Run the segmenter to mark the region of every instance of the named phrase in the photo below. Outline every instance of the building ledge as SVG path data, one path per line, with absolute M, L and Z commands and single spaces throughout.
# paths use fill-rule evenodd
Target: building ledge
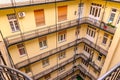
M 75 27 L 78 25 L 84 24 L 88 24 L 92 26 L 93 27 L 95 27 L 105 31 L 109 33 L 114 34 L 116 30 L 116 28 L 113 28 L 109 26 L 108 25 L 106 29 L 106 24 L 103 22 L 101 22 L 95 19 L 88 17 L 84 17 L 82 18 L 73 20 L 57 24 L 58 25 L 53 25 L 45 27 L 46 28 L 41 28 L 26 32 L 24 32 L 10 36 L 9 36 L 4 39 L 6 43 L 6 44 L 8 47 L 18 43 L 23 42 L 34 39 L 34 38 L 38 38 L 38 37 L 42 36 L 56 32 L 58 32 L 58 31 L 70 28 Z M 105 25 L 105 29 L 104 27 Z
M 55 49 L 50 50 L 46 52 L 40 54 L 31 58 L 25 60 L 17 63 L 16 65 L 15 63 L 16 68 L 20 69 L 21 68 L 28 65 L 39 61 L 44 58 L 55 54 L 59 52 L 74 46 L 76 45 L 76 41 L 72 41 L 74 42 L 71 42 L 62 46 L 59 47 Z M 92 42 L 85 38 L 82 38 L 77 40 L 77 44 L 84 43 L 88 45 L 93 48 L 99 52 L 103 55 L 106 56 L 107 55 L 107 51 L 103 49 L 97 45 L 96 45 Z M 85 57 L 84 56 L 84 58 L 85 58 Z
M 28 1 L 24 2 L 26 1 L 22 2 L 16 2 L 5 4 L 0 4 L 0 10 L 8 9 L 17 8 L 26 7 L 31 6 L 35 6 L 39 5 L 48 4 L 60 2 L 73 1 L 71 0 L 45 0 L 33 1 L 35 0 L 31 1 L 30 0 Z

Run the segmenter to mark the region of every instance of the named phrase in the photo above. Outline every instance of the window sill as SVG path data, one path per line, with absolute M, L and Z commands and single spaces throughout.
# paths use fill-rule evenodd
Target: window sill
M 101 44 L 101 45 L 106 46 L 106 44 L 102 43 Z
M 12 31 L 12 33 L 19 32 L 21 30 L 15 30 L 17 31 Z
M 65 56 L 61 57 L 59 57 L 59 60 L 61 60 L 65 58 Z
M 43 47 L 39 48 L 42 50 L 47 48 L 47 46 L 45 46 Z
M 57 41 L 60 43 L 67 41 L 65 40 L 60 40 L 62 41 Z
M 49 63 L 44 65 L 43 64 L 43 68 L 47 67 L 48 65 L 49 67 Z
M 27 54 L 22 54 L 24 55 L 20 55 L 20 58 L 27 56 Z

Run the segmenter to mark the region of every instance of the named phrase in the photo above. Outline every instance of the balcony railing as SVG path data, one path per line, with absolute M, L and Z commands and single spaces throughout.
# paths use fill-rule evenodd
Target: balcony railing
M 8 66 L 0 65 L 0 80 L 33 80 L 25 74 L 15 69 L 7 67 Z
M 110 33 L 114 34 L 114 33 L 116 29 L 117 28 L 110 28 L 112 27 L 104 28 L 105 24 L 106 23 L 101 23 L 101 22 L 95 19 L 87 17 L 83 17 L 85 18 L 80 18 L 78 22 L 78 19 L 73 20 L 57 24 L 57 28 L 56 29 L 56 25 L 46 26 L 48 27 L 33 30 L 31 31 L 21 33 L 6 37 L 5 39 L 7 46 L 9 46 L 15 44 L 19 42 L 30 40 L 41 36 L 46 35 L 51 33 L 56 32 L 60 30 L 67 29 L 68 28 L 75 27 L 79 24 L 89 24 L 101 29 Z
M 63 79 L 73 73 L 74 70 L 74 72 L 80 69 L 77 68 L 73 68 L 69 70 L 58 76 L 53 79 L 54 80 L 65 80 Z
M 31 6 L 36 5 L 45 4 L 57 2 L 70 1 L 68 0 L 18 0 L 20 1 L 16 0 L 12 0 L 14 1 L 12 3 L 11 0 L 7 0 L 6 3 L 2 3 L 1 1 L 0 5 L 0 9 L 4 9 L 13 8 L 20 7 Z
M 83 67 L 81 66 L 83 65 L 77 65 L 76 67 L 69 70 L 58 76 L 53 79 L 54 80 L 65 80 L 63 79 L 73 73 L 73 71 L 76 72 L 74 71 L 80 70 L 82 72 L 92 80 L 98 80 L 90 73 Z
M 81 71 L 90 78 L 92 79 L 90 80 L 97 80 L 97 78 L 96 78 L 89 72 L 81 65 L 77 66 L 79 69 Z
M 94 63 L 96 62 L 90 62 L 88 63 L 96 69 L 96 70 L 100 72 L 102 68 L 100 67 L 96 64 Z
M 50 73 L 60 68 L 61 67 L 66 65 L 72 62 L 73 62 L 74 58 L 74 57 L 71 58 L 61 63 L 59 63 L 59 64 L 52 67 L 44 71 L 39 73 L 39 74 L 34 75 L 33 78 L 33 79 L 37 80 L 35 79 L 39 79 L 45 75 Z M 93 80 L 97 80 L 95 78 L 91 73 L 87 72 L 87 71 L 83 66 L 82 68 L 80 64 L 79 66 L 77 66 L 74 70 L 75 71 L 79 69 L 80 70 L 84 73 L 85 72 L 87 76 L 88 76 Z M 65 78 L 66 76 L 71 74 L 72 72 L 73 74 L 73 70 L 74 69 L 70 70 L 66 72 L 61 75 L 60 75 L 53 79 L 54 80 L 59 80 Z M 87 57 L 82 53 L 81 53 L 75 57 L 75 59 Z M 80 67 L 81 67 L 81 68 L 80 69 Z
M 108 0 L 106 1 L 115 2 L 120 3 L 120 0 Z
M 44 71 L 37 74 L 33 76 L 33 79 L 37 80 L 38 79 L 45 75 L 54 71 L 60 68 L 61 67 L 66 65 L 72 62 L 73 62 L 74 58 L 73 56 L 72 58 L 70 58 L 67 60 L 61 63 L 59 63 L 59 64 L 52 67 Z M 85 54 L 81 54 L 75 57 L 75 59 L 77 59 L 81 57 L 83 56 L 80 56 Z
M 71 47 L 75 45 L 76 43 L 74 40 L 73 42 L 71 42 L 62 46 L 59 47 L 51 50 L 38 55 L 33 57 L 20 62 L 16 64 L 15 63 L 16 68 L 20 68 L 25 66 L 29 64 L 31 64 L 40 60 L 44 58 L 52 55 L 56 53 Z M 96 45 L 92 42 L 85 38 L 82 38 L 77 41 L 77 44 L 81 43 L 85 43 L 97 50 L 99 52 L 106 56 L 107 55 L 107 51 L 103 49 L 97 45 Z
M 101 77 L 97 80 L 120 80 L 120 63 L 118 64 L 111 69 Z

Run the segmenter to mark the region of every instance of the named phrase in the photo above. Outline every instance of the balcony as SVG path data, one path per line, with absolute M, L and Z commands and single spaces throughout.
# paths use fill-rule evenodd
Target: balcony
M 73 62 L 74 58 L 73 56 L 72 58 L 70 58 L 67 60 L 61 63 L 59 63 L 59 64 L 52 67 L 44 71 L 37 74 L 33 76 L 33 79 L 37 80 L 38 79 L 44 76 L 44 75 L 48 75 L 47 74 L 52 72 L 60 68 L 61 67 L 66 65 L 72 62 Z M 74 59 L 77 59 L 81 57 L 81 55 L 84 55 L 82 54 L 75 57 L 77 58 Z
M 89 74 L 89 70 L 88 72 L 84 67 L 81 66 L 83 65 L 81 65 L 76 66 L 80 69 L 79 70 L 89 77 L 91 80 L 97 80 L 97 78 L 95 78 L 90 72 Z
M 78 22 L 78 19 L 73 20 L 57 24 L 57 26 L 55 25 L 48 26 L 44 28 L 41 28 L 26 32 L 20 33 L 15 35 L 9 36 L 4 39 L 8 47 L 9 46 L 10 46 L 21 42 L 29 40 L 40 37 L 41 36 L 42 36 L 52 33 L 57 32 L 57 31 L 69 28 L 75 27 L 80 24 L 88 24 L 94 26 L 95 26 L 95 27 L 110 33 L 113 34 L 115 33 L 116 28 L 112 28 L 110 27 L 104 28 L 105 25 L 106 24 L 95 19 L 87 17 L 83 17 L 85 18 L 80 18 Z
M 97 80 L 120 80 L 120 63 L 118 64 L 111 69 L 101 77 Z
M 15 69 L 7 67 L 8 66 L 0 65 L 0 80 L 33 80 L 25 74 Z
M 2 3 L 0 5 L 0 9 L 5 9 L 16 8 L 29 6 L 33 6 L 37 5 L 48 4 L 58 2 L 62 2 L 69 1 L 71 0 L 11 0 L 13 1 L 9 0 L 5 0 L 8 2 Z
M 93 62 L 90 62 L 88 63 L 98 71 L 100 72 L 102 68 L 97 65 Z
M 64 80 L 64 78 L 68 76 L 74 72 L 80 69 L 77 68 L 73 68 L 69 70 L 58 76 L 53 79 L 54 80 Z
M 15 65 L 17 69 L 18 67 L 18 69 L 23 67 L 29 64 L 30 64 L 34 63 L 44 58 L 52 55 L 64 50 L 69 48 L 73 46 L 75 46 L 76 42 L 77 41 L 72 41 L 74 42 L 71 42 L 62 46 L 59 47 L 46 52 L 38 55 L 34 57 L 27 59 L 16 64 Z M 106 56 L 107 55 L 107 51 L 103 49 L 97 45 L 96 45 L 92 42 L 85 38 L 82 38 L 78 40 L 77 43 L 77 44 L 81 43 L 85 43 L 95 49 L 99 52 Z M 84 58 L 86 58 L 85 56 Z
M 120 0 L 106 0 L 112 2 L 120 3 Z
M 36 79 L 34 80 L 39 79 L 45 75 L 46 75 L 60 68 L 61 67 L 66 65 L 74 61 L 74 57 L 73 57 L 71 58 L 70 58 L 67 60 L 61 63 L 59 63 L 59 64 L 52 67 L 48 69 L 33 76 L 33 79 Z M 53 79 L 54 80 L 60 79 L 58 80 L 65 78 L 66 76 L 71 74 L 72 72 L 73 74 L 73 69 L 70 70 L 60 75 Z M 83 67 L 81 67 L 81 64 L 80 66 L 75 68 L 74 71 L 81 69 L 79 70 L 83 71 L 83 73 L 87 70 Z M 86 56 L 82 53 L 81 53 L 75 57 L 75 60 L 79 58 L 83 58 Z M 86 74 L 87 75 L 91 78 L 92 77 L 93 78 L 95 77 L 91 76 L 92 74 L 91 75 L 88 71 Z M 80 67 L 80 68 L 79 69 L 79 67 Z M 95 80 L 96 79 L 94 79 L 94 80 Z

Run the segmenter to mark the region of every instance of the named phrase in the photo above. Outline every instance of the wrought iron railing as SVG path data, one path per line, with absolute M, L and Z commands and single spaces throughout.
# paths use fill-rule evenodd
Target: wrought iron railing
M 9 0 L 8 2 L 2 4 L 1 2 L 0 7 L 0 9 L 5 9 L 9 8 L 20 7 L 31 6 L 36 5 L 45 4 L 57 2 L 66 1 L 70 1 L 68 0 L 22 0 L 20 1 L 16 0 L 12 0 L 14 1 Z
M 61 63 L 59 63 L 59 64 L 52 67 L 44 71 L 37 74 L 33 76 L 33 80 L 34 78 L 35 80 L 41 78 L 43 76 L 56 70 L 63 66 L 64 66 L 72 62 L 74 59 L 74 57 L 73 57 L 71 58 L 70 58 L 67 60 Z M 85 55 L 81 53 L 81 54 L 77 56 L 76 57 L 75 59 L 77 59 L 83 56 L 81 56 L 81 55 Z
M 23 73 L 15 69 L 7 67 L 8 66 L 0 65 L 0 80 L 32 80 L 30 77 Z
M 81 70 L 79 71 L 81 71 L 86 75 L 92 80 L 97 80 L 97 78 L 96 78 L 89 72 L 81 65 L 76 66 Z
M 53 80 L 65 80 L 63 79 L 73 73 L 73 71 L 76 72 L 74 71 L 80 70 L 82 72 L 92 80 L 96 80 L 96 78 L 89 72 L 83 67 L 82 68 L 82 64 L 78 65 L 76 67 L 64 72 L 64 73 L 54 78 Z
M 61 67 L 66 65 L 74 61 L 74 58 L 73 56 L 72 58 L 70 58 L 67 60 L 63 62 L 58 64 L 59 65 L 56 65 L 48 69 L 33 76 L 33 79 L 36 79 L 34 80 L 39 79 L 45 75 L 50 73 L 60 68 Z M 87 71 L 83 66 L 82 68 L 80 64 L 79 66 L 77 66 L 74 70 L 75 71 L 79 69 L 81 71 L 91 78 L 93 80 L 97 80 L 95 78 L 91 73 L 87 72 Z M 73 73 L 73 69 L 70 70 L 60 75 L 53 79 L 54 80 L 58 80 L 56 79 L 60 80 L 66 77 L 66 76 L 71 74 L 72 73 Z M 84 54 L 85 53 L 81 53 L 75 57 L 75 59 L 81 58 L 85 59 L 83 58 L 86 57 Z M 72 71 L 71 72 L 71 70 L 72 70 Z
M 108 0 L 106 1 L 115 2 L 120 3 L 120 0 Z
M 112 68 L 106 73 L 101 77 L 97 80 L 120 80 L 120 63 L 118 64 Z
M 75 45 L 76 43 L 74 40 L 73 42 L 71 42 L 69 43 L 59 47 L 51 50 L 43 53 L 30 58 L 20 62 L 16 64 L 15 63 L 16 68 L 20 68 L 32 63 L 36 62 L 44 58 L 52 55 L 56 53 L 71 47 Z M 97 45 L 96 45 L 92 42 L 85 38 L 82 38 L 77 41 L 77 44 L 81 43 L 85 43 L 97 50 L 99 52 L 106 56 L 107 55 L 107 51 L 103 49 Z
M 80 18 L 78 22 L 78 19 L 73 20 L 57 24 L 57 28 L 56 29 L 56 25 L 46 26 L 48 27 L 36 29 L 34 30 L 21 33 L 6 37 L 5 40 L 5 41 L 8 47 L 9 46 L 15 44 L 19 42 L 20 42 L 36 38 L 41 36 L 46 35 L 50 33 L 51 33 L 61 30 L 73 27 L 76 27 L 78 24 L 79 21 L 79 24 L 89 24 L 101 29 L 113 34 L 114 34 L 114 33 L 116 29 L 117 28 L 113 28 L 109 27 L 105 28 L 104 29 L 105 23 L 101 23 L 101 22 L 95 19 L 88 17 L 83 17 L 85 18 Z

